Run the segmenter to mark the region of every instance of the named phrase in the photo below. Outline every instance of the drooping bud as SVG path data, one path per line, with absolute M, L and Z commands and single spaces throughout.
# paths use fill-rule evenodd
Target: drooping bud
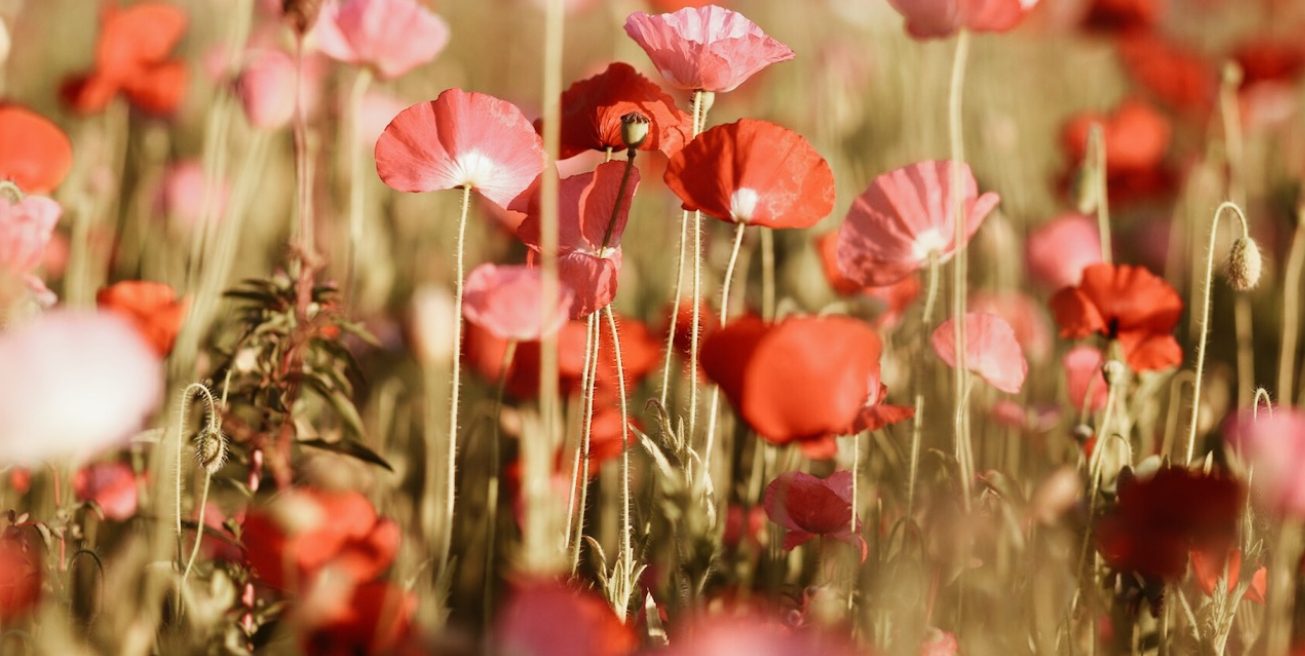
M 227 438 L 218 430 L 211 428 L 206 428 L 195 439 L 195 457 L 197 462 L 210 476 L 214 475 L 225 465 L 228 454 Z
M 642 145 L 649 133 L 650 127 L 650 121 L 647 116 L 636 112 L 626 113 L 621 118 L 621 134 L 624 145 L 628 148 L 635 149 Z
M 1258 246 L 1251 237 L 1243 237 L 1236 240 L 1233 244 L 1226 262 L 1225 274 L 1231 287 L 1238 291 L 1248 291 L 1257 286 L 1262 272 L 1262 258 Z
M 283 14 L 298 35 L 303 36 L 314 26 L 323 4 L 323 0 L 282 0 Z

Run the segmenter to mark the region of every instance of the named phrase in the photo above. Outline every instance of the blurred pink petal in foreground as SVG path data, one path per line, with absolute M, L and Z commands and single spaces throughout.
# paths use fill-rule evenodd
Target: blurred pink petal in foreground
M 785 472 L 774 479 L 765 489 L 764 504 L 769 519 L 786 529 L 783 545 L 785 549 L 792 549 L 818 536 L 828 536 L 858 548 L 863 559 L 866 554 L 867 546 L 863 538 L 852 530 L 853 513 L 851 472 L 837 471 L 824 479 L 802 472 Z
M 320 64 L 313 60 L 305 60 L 303 80 L 297 78 L 295 61 L 290 55 L 278 49 L 259 49 L 250 51 L 248 60 L 236 83 L 236 92 L 241 101 L 246 116 L 250 124 L 257 128 L 273 130 L 287 126 L 294 117 L 295 109 L 295 87 L 297 83 L 301 86 L 299 97 L 307 112 L 312 110 L 318 102 L 321 71 Z
M 1013 330 L 1017 341 L 1027 357 L 1036 363 L 1044 360 L 1051 352 L 1054 340 L 1048 317 L 1042 305 L 1029 296 L 1018 291 L 984 292 L 972 294 L 969 303 L 969 308 L 972 312 L 993 314 L 1005 320 Z
M 75 495 L 79 500 L 96 502 L 106 518 L 118 521 L 126 520 L 135 514 L 138 503 L 137 477 L 130 466 L 121 462 L 103 462 L 90 465 L 76 471 L 72 478 L 72 484 Z
M 1028 363 L 1010 325 L 1002 318 L 992 314 L 980 313 L 967 313 L 965 317 L 966 368 L 979 376 L 999 390 L 1014 394 L 1020 391 L 1028 371 Z M 954 319 L 948 319 L 934 331 L 931 341 L 936 354 L 950 366 L 956 367 L 954 327 Z
M 210 208 L 209 216 L 219 219 L 224 215 L 229 194 L 229 188 L 224 180 L 217 180 L 210 186 L 202 164 L 197 160 L 186 160 L 169 167 L 165 173 L 159 200 L 163 213 L 186 228 L 194 228 L 203 220 L 205 208 Z
M 158 406 L 162 395 L 162 372 L 158 356 L 125 319 L 107 313 L 64 310 L 53 311 L 0 335 L 0 437 L 0 463 L 32 465 L 68 458 L 86 459 L 129 438 Z
M 963 29 L 979 32 L 1003 32 L 1014 28 L 1039 0 L 889 0 L 891 5 L 906 19 L 906 32 L 918 39 L 941 38 L 949 37 Z
M 955 241 L 955 212 L 952 207 L 950 179 L 952 163 L 948 161 L 923 161 L 879 175 L 854 202 L 838 234 L 837 256 L 840 269 L 847 278 L 860 285 L 883 286 L 894 283 L 927 266 L 932 258 L 941 263 L 948 261 L 959 246 Z M 990 192 L 979 195 L 976 182 L 967 164 L 959 165 L 965 218 L 965 237 L 968 241 L 1000 200 L 997 194 Z
M 62 212 L 61 206 L 52 199 L 42 196 L 28 196 L 16 202 L 0 192 L 0 269 L 16 274 L 27 274 L 40 265 L 44 252 Z
M 469 187 L 505 209 L 512 200 L 528 188 L 543 169 L 542 140 L 517 106 L 493 96 L 450 88 L 434 100 L 410 106 L 395 117 L 375 144 L 375 155 L 378 174 L 385 183 L 396 190 L 415 193 Z
M 544 308 L 542 274 L 540 269 L 523 266 L 499 266 L 492 264 L 483 264 L 474 269 L 468 276 L 465 283 L 463 313 L 467 320 L 488 330 L 501 339 L 513 341 L 534 341 L 555 333 L 568 318 L 572 297 L 571 290 L 562 285 L 556 304 L 551 308 Z M 548 317 L 543 316 L 547 309 Z
M 1104 358 L 1100 350 L 1090 345 L 1081 345 L 1073 348 L 1061 359 L 1065 372 L 1069 402 L 1075 410 L 1083 409 L 1090 412 L 1101 410 L 1105 406 L 1108 393 L 1108 386 L 1102 373 Z
M 619 620 L 605 600 L 593 593 L 576 590 L 561 583 L 541 581 L 524 583 L 517 588 L 499 615 L 494 635 L 495 653 L 528 656 L 623 656 L 632 652 L 638 643 L 630 628 Z
M 625 31 L 646 53 L 670 85 L 689 91 L 730 92 L 768 65 L 794 58 L 793 50 L 765 34 L 760 27 L 739 13 L 713 5 L 700 8 L 685 8 L 673 13 L 651 15 L 644 12 L 634 12 L 626 20 Z
M 733 615 L 720 614 L 702 615 L 690 621 L 688 627 L 682 627 L 668 648 L 655 653 L 665 656 L 865 656 L 865 652 L 859 650 L 835 632 L 812 628 L 795 628 L 779 617 L 766 617 L 756 613 L 742 614 L 736 610 Z
M 444 21 L 415 0 L 329 0 L 320 13 L 315 30 L 318 47 L 323 53 L 341 62 L 371 67 L 383 78 L 395 78 L 403 75 L 417 66 L 431 61 L 444 49 L 449 39 L 449 27 Z
M 1299 520 L 1305 518 L 1305 478 L 1299 474 L 1305 463 L 1305 412 L 1285 407 L 1275 407 L 1268 410 L 1260 410 L 1258 417 L 1249 411 L 1243 411 L 1225 428 L 1225 436 L 1230 445 L 1238 451 L 1249 465 L 1254 466 L 1253 491 L 1262 505 L 1274 514 Z
M 1031 231 L 1026 242 L 1026 259 L 1029 273 L 1033 280 L 1051 290 L 1077 285 L 1081 282 L 1083 270 L 1088 266 L 1101 261 L 1101 243 L 1095 220 L 1087 216 L 1075 213 L 1062 215 Z

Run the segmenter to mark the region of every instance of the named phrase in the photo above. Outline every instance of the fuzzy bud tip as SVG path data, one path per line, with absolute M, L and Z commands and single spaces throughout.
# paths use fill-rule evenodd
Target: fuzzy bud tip
M 628 148 L 637 148 L 643 144 L 649 134 L 650 120 L 642 114 L 633 112 L 621 116 L 621 134 L 624 145 Z
M 1257 244 L 1250 237 L 1243 237 L 1236 240 L 1233 244 L 1226 263 L 1226 276 L 1231 287 L 1238 291 L 1247 291 L 1257 287 L 1262 271 L 1262 258 Z

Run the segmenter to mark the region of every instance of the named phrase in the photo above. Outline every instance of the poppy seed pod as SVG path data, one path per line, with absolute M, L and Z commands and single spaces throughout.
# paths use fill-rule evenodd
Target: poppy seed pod
M 650 119 L 642 114 L 636 112 L 632 112 L 621 116 L 621 135 L 624 145 L 630 149 L 635 149 L 642 145 L 648 136 L 650 127 Z
M 1233 244 L 1226 262 L 1225 274 L 1231 287 L 1238 291 L 1248 291 L 1257 286 L 1262 272 L 1262 258 L 1257 244 L 1249 237 L 1244 237 L 1236 240 Z

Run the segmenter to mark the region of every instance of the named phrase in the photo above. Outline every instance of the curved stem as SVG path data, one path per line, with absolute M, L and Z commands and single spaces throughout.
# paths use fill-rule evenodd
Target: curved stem
M 747 224 L 740 221 L 737 225 L 731 253 L 725 272 L 722 285 L 721 314 L 721 328 L 727 323 L 729 315 L 729 303 L 733 277 L 741 247 L 746 231 Z M 709 474 L 714 450 L 714 442 L 719 406 L 719 387 L 713 385 L 710 398 L 707 435 L 705 445 L 703 471 Z M 696 379 L 696 367 L 694 371 Z
M 690 213 L 686 210 L 682 212 L 676 262 L 676 277 L 672 301 L 670 325 L 668 331 L 659 400 L 663 407 L 667 406 L 669 391 L 671 366 L 675 351 L 674 346 L 675 324 L 678 317 L 679 304 L 682 296 L 687 237 Z M 704 120 L 703 101 L 702 92 L 695 92 L 693 97 L 692 126 L 693 137 L 697 135 Z M 696 297 L 693 302 L 698 303 Z
M 191 383 L 183 391 L 179 410 L 175 468 L 175 527 L 178 550 L 178 559 L 183 552 L 182 501 L 183 494 L 182 473 L 182 454 L 184 450 L 186 427 L 188 415 L 189 405 L 195 393 L 201 393 L 205 398 L 209 411 L 209 425 L 210 429 L 216 430 L 216 406 L 215 401 L 210 391 L 205 385 L 198 383 Z
M 453 320 L 453 348 L 449 418 L 445 503 L 445 534 L 441 540 L 441 565 L 447 565 L 451 545 L 455 504 L 457 451 L 462 340 L 462 315 L 465 236 L 469 205 L 472 187 L 463 186 L 455 258 L 455 290 Z
M 950 184 L 951 210 L 953 214 L 955 254 L 953 268 L 953 318 L 956 365 L 953 369 L 954 378 L 955 412 L 953 420 L 956 443 L 956 455 L 960 465 L 964 508 L 969 509 L 973 472 L 972 449 L 968 427 L 968 410 L 965 396 L 968 373 L 966 362 L 965 325 L 967 273 L 967 218 L 963 205 L 962 175 L 965 155 L 964 150 L 962 113 L 965 69 L 968 57 L 970 39 L 969 32 L 962 30 L 957 40 L 949 88 L 949 135 L 951 158 Z
M 1231 210 L 1239 220 L 1243 238 L 1249 238 L 1249 225 L 1243 212 L 1234 202 L 1223 202 L 1215 211 L 1210 227 L 1205 274 L 1202 281 L 1202 304 L 1199 316 L 1198 348 L 1193 387 L 1193 396 L 1188 431 L 1188 442 L 1185 462 L 1191 462 L 1194 456 L 1202 383 L 1209 329 L 1209 317 L 1214 261 L 1214 253 L 1218 227 L 1225 210 Z
M 205 526 L 206 508 L 212 477 L 210 473 L 206 470 L 200 499 L 195 541 L 191 552 L 183 572 L 181 583 L 185 584 L 196 560 L 202 543 Z

